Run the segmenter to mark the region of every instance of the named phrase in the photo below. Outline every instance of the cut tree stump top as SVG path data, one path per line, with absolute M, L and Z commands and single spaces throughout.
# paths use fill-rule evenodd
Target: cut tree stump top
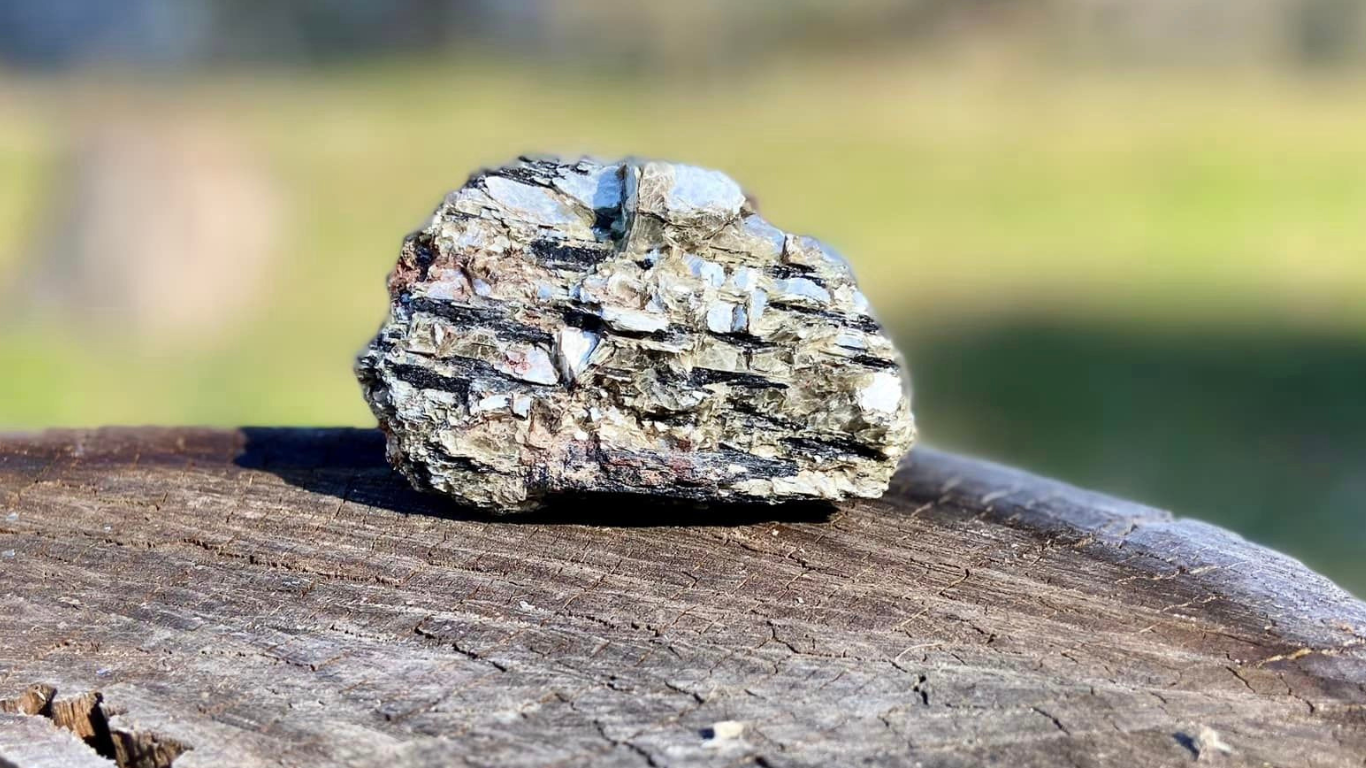
M 693 508 L 643 498 L 572 500 L 533 516 L 491 518 L 416 494 L 385 465 L 378 432 L 346 429 L 118 430 L 0 437 L 0 710 L 0 765 L 246 766 L 671 765 L 1179 766 L 1188 764 L 1366 767 L 1366 606 L 1297 562 L 1218 528 L 983 462 L 924 449 L 915 450 L 882 500 L 819 506 Z

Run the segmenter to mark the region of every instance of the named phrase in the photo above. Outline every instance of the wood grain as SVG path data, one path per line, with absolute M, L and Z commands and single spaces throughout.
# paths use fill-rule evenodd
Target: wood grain
M 979 461 L 917 449 L 883 500 L 831 506 L 694 508 L 637 498 L 574 500 L 528 517 L 492 518 L 414 493 L 384 465 L 379 434 L 363 430 L 242 429 L 233 431 L 137 429 L 0 437 L 0 710 L 0 765 L 111 764 L 146 766 L 710 765 L 1145 766 L 1191 765 L 1366 766 L 1366 606 L 1298 563 L 1217 528 Z M 61 738 L 57 724 L 86 739 L 90 754 L 58 763 L 33 740 Z

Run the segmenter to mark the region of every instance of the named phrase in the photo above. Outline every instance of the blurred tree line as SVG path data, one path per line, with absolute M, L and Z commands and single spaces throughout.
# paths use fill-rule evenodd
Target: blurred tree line
M 1348 67 L 1366 63 L 1366 4 L 1360 0 L 799 0 L 640 2 L 631 0 L 393 0 L 381 4 L 364 0 L 14 0 L 0 4 L 0 60 L 12 66 L 50 69 L 111 62 L 150 68 L 231 62 L 309 64 L 371 54 L 493 48 L 520 58 L 686 71 L 743 65 L 770 55 L 817 49 L 863 49 L 875 45 L 931 51 L 984 40 L 1007 52 L 1018 46 L 1047 59 L 1105 65 L 1271 64 L 1277 66 Z

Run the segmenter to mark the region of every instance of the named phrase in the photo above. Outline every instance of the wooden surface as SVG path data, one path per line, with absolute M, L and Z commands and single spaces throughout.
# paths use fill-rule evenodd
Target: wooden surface
M 0 710 L 0 766 L 95 765 L 104 760 L 63 735 L 68 728 L 122 764 L 150 766 L 479 765 L 1116 765 L 1366 766 L 1366 607 L 1302 565 L 1213 527 L 978 461 L 918 449 L 883 500 L 830 507 L 664 507 L 640 498 L 571 502 L 532 517 L 491 519 L 414 494 L 384 466 L 379 435 L 361 430 L 152 430 L 53 433 L 0 440 Z

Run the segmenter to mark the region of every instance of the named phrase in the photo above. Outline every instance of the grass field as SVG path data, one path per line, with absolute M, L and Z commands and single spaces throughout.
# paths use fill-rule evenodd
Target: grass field
M 402 237 L 473 168 L 531 150 L 663 156 L 726 169 L 743 182 L 780 226 L 819 235 L 849 255 L 879 312 L 911 351 L 927 438 L 988 454 L 1211 518 L 1298 553 L 1363 592 L 1366 570 L 1355 555 L 1366 542 L 1366 420 L 1360 404 L 1366 378 L 1366 88 L 1354 80 L 1301 80 L 1261 73 L 1076 76 L 1028 69 L 1006 73 L 883 59 L 783 63 L 730 82 L 615 79 L 599 75 L 408 61 L 315 73 L 241 72 L 166 81 L 8 81 L 0 95 L 0 286 L 12 308 L 22 305 L 23 277 L 61 185 L 63 162 L 88 125 L 111 116 L 213 125 L 259 156 L 280 193 L 283 227 L 268 272 L 256 277 L 256 303 L 188 345 L 37 311 L 9 311 L 0 330 L 0 426 L 15 428 L 113 423 L 364 424 L 370 420 L 349 373 L 349 358 L 375 329 L 383 312 L 382 280 Z
M 36 224 L 49 192 L 48 182 L 52 175 L 51 163 L 53 150 L 50 137 L 45 134 L 41 120 L 30 104 L 0 88 L 0 148 L 0 290 L 4 290 L 18 274 L 20 256 L 37 230 Z

